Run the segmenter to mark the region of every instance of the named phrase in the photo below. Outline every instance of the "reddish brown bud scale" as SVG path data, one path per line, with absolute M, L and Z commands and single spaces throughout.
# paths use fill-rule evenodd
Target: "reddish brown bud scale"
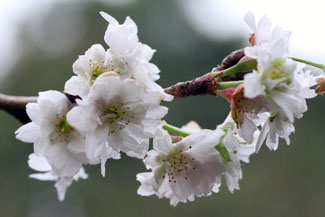
M 234 90 L 231 101 L 231 109 L 232 117 L 235 121 L 237 125 L 237 128 L 239 128 L 239 124 L 241 124 L 242 119 L 242 115 L 243 109 L 246 107 L 243 105 L 243 101 L 247 98 L 244 97 L 244 88 L 242 84 L 235 89 Z
M 78 96 L 73 95 L 63 92 L 62 92 L 68 99 L 70 102 L 74 104 L 74 102 L 75 104 L 77 99 L 81 100 L 82 98 L 81 97 L 77 95 Z
M 244 48 L 234 51 L 228 55 L 228 56 L 224 58 L 220 65 L 217 65 L 219 66 L 214 69 L 220 71 L 231 67 L 237 64 L 245 55 Z
M 212 70 L 212 72 L 221 71 L 229 68 L 235 65 L 244 57 L 245 57 L 245 49 L 244 48 L 234 51 L 224 58 L 220 65 Z M 232 81 L 243 80 L 245 74 L 247 74 L 247 72 L 240 72 L 242 73 L 237 73 L 226 76 L 222 78 L 222 81 Z

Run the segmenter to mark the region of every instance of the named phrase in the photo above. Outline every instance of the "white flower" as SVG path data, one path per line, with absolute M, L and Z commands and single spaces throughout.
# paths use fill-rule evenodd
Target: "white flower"
M 264 46 L 258 47 L 247 47 L 245 50 L 245 54 L 248 56 L 257 58 L 257 64 L 258 62 L 257 70 L 252 73 L 247 74 L 244 79 L 245 96 L 249 98 L 253 98 L 259 95 L 265 95 L 267 96 L 271 94 L 273 90 L 282 89 L 285 84 L 290 84 L 292 80 L 293 74 L 296 69 L 296 63 L 288 59 L 287 60 L 288 50 L 288 45 L 289 37 L 282 32 L 282 36 L 276 37 L 268 44 Z
M 34 154 L 30 154 L 29 157 L 28 163 L 29 167 L 37 171 L 43 173 L 37 173 L 29 175 L 30 178 L 32 178 L 44 181 L 55 181 L 55 187 L 56 187 L 59 200 L 62 201 L 64 200 L 67 188 L 71 185 L 73 180 L 77 181 L 80 179 L 87 179 L 88 177 L 83 168 L 81 167 L 79 171 L 73 176 L 63 176 L 61 177 L 57 175 L 56 174 L 52 169 L 48 162 L 47 162 L 46 158 L 38 156 Z
M 258 23 L 256 24 L 254 15 L 250 12 L 249 12 L 245 15 L 244 19 L 249 26 L 251 30 L 252 33 L 251 34 L 250 41 L 251 45 L 260 45 L 269 41 L 271 36 L 271 23 L 266 16 L 264 16 L 260 19 Z
M 206 196 L 210 194 L 216 182 L 221 181 L 221 177 L 224 170 L 221 157 L 214 146 L 219 143 L 220 139 L 224 133 L 220 130 L 210 131 L 212 130 L 204 130 L 192 134 L 173 145 L 170 136 L 166 133 L 162 138 L 154 140 L 154 149 L 148 152 L 148 155 L 144 162 L 147 168 L 153 170 L 150 172 L 137 174 L 137 179 L 141 184 L 138 190 L 138 195 L 147 196 L 155 194 L 160 198 L 164 197 L 170 199 L 170 204 L 176 206 L 178 202 L 185 202 L 194 200 L 194 196 Z
M 65 92 L 74 95 L 78 95 L 82 98 L 86 97 L 93 83 L 96 79 L 98 77 L 106 71 L 110 71 L 114 70 L 108 66 L 107 61 L 107 53 L 101 44 L 96 44 L 91 46 L 85 54 L 80 56 L 73 65 L 73 71 L 78 76 L 73 76 L 66 82 L 65 87 Z
M 44 92 L 40 92 L 37 103 L 31 103 L 27 104 L 26 109 L 28 116 L 33 121 L 20 127 L 16 132 L 16 138 L 22 141 L 34 143 L 34 151 L 36 155 L 45 157 L 53 169 L 54 172 L 59 176 L 73 176 L 80 170 L 82 163 L 86 163 L 88 162 L 85 156 L 85 152 L 84 148 L 85 142 L 84 138 L 67 122 L 66 115 L 72 107 L 72 104 L 65 95 L 57 91 L 48 91 Z
M 137 34 L 138 30 L 136 25 L 134 21 L 128 16 L 123 24 L 119 24 L 117 20 L 108 14 L 104 12 L 99 12 L 109 24 L 105 34 L 104 40 L 110 48 L 108 51 L 109 58 L 109 64 L 113 70 L 119 74 L 123 78 L 128 78 L 132 77 L 142 82 L 158 80 L 160 71 L 157 66 L 149 62 L 151 59 L 155 51 L 148 46 L 139 42 L 139 39 Z
M 303 71 L 304 64 L 299 64 L 300 67 L 299 68 L 295 74 L 293 82 L 291 88 L 294 93 L 298 96 L 306 99 L 310 99 L 316 97 L 317 95 L 314 89 L 310 89 L 317 84 L 316 80 L 320 78 L 315 76 L 309 71 Z
M 294 130 L 294 118 L 301 118 L 303 113 L 307 110 L 306 98 L 313 98 L 316 94 L 309 88 L 315 84 L 314 77 L 309 73 L 302 70 L 304 65 L 293 61 L 288 58 L 289 52 L 289 43 L 290 33 L 282 30 L 280 27 L 275 27 L 271 32 L 271 27 L 269 22 L 264 16 L 256 28 L 254 18 L 252 14 L 248 14 L 245 19 L 249 22 L 251 27 L 255 32 L 255 40 L 262 38 L 259 43 L 255 43 L 245 49 L 245 54 L 250 57 L 257 58 L 257 70 L 253 70 L 253 72 L 248 74 L 244 77 L 244 96 L 249 99 L 255 100 L 262 97 L 265 97 L 264 109 L 260 112 L 267 112 L 268 118 L 264 121 L 261 133 L 257 142 L 256 151 L 258 151 L 265 138 L 268 147 L 272 150 L 277 150 L 279 137 L 285 139 L 288 145 L 290 143 L 289 136 Z M 252 135 L 252 130 L 248 135 Z
M 307 107 L 306 100 L 312 98 L 316 96 L 315 91 L 309 88 L 315 85 L 315 77 L 311 75 L 309 71 L 305 72 L 301 70 L 295 73 L 292 82 L 287 86 L 287 90 L 283 92 L 281 91 L 274 91 L 271 96 L 272 96 L 271 100 L 274 102 L 273 107 L 269 109 L 268 119 L 264 122 L 260 136 L 256 148 L 257 152 L 266 138 L 266 144 L 270 150 L 276 150 L 278 147 L 279 137 L 284 139 L 289 146 L 290 142 L 289 135 L 295 131 L 293 124 L 294 122 L 294 118 L 300 118 L 304 115 L 302 114 L 307 111 Z
M 271 115 L 270 113 L 270 117 L 264 123 L 257 142 L 256 147 L 256 151 L 257 153 L 265 140 L 266 138 L 266 143 L 267 147 L 271 150 L 277 150 L 279 141 L 279 137 L 285 139 L 286 142 L 289 146 L 290 142 L 289 135 L 295 131 L 293 124 L 289 121 L 282 118 L 281 119 L 279 114 Z
M 127 17 L 125 23 L 121 25 L 111 16 L 101 11 L 102 16 L 110 23 L 105 34 L 105 40 L 110 47 L 106 52 L 101 44 L 92 45 L 84 55 L 80 56 L 73 66 L 73 71 L 78 76 L 73 76 L 65 83 L 65 92 L 66 92 L 72 95 L 78 95 L 82 98 L 85 98 L 88 94 L 93 84 L 98 77 L 104 73 L 110 71 L 116 73 L 123 79 L 133 78 L 144 84 L 143 85 L 148 89 L 159 92 L 164 95 L 164 101 L 170 101 L 174 98 L 171 95 L 165 94 L 163 88 L 154 82 L 159 78 L 159 70 L 157 66 L 149 62 L 151 59 L 155 51 L 148 46 L 140 43 L 137 34 L 137 27 L 133 20 Z
M 239 180 L 242 179 L 242 172 L 240 160 L 246 163 L 249 163 L 249 156 L 255 152 L 256 141 L 260 131 L 255 131 L 254 136 L 254 140 L 251 144 L 247 143 L 244 139 L 239 136 L 239 131 L 236 127 L 235 123 L 232 119 L 230 115 L 229 115 L 224 123 L 220 128 L 225 131 L 225 133 L 217 147 L 219 146 L 224 147 L 227 151 L 227 153 L 224 153 L 224 160 L 225 170 L 224 174 L 227 185 L 230 192 L 233 193 L 234 189 L 239 190 Z M 217 183 L 214 188 L 214 191 L 217 192 L 220 185 Z M 217 149 L 221 151 L 223 149 Z
M 219 91 L 219 95 L 220 94 L 226 95 L 227 99 L 231 102 L 230 109 L 231 107 L 231 118 L 228 116 L 227 121 L 232 118 L 236 123 L 238 129 L 239 129 L 238 133 L 245 141 L 249 143 L 253 143 L 254 139 L 254 133 L 257 129 L 261 118 L 261 114 L 267 111 L 271 106 L 270 101 L 264 96 L 258 96 L 252 99 L 244 97 L 244 88 L 242 84 L 236 88 L 231 88 Z
M 144 88 L 142 84 L 133 79 L 121 79 L 117 74 L 109 73 L 104 75 L 97 79 L 87 98 L 77 103 L 80 105 L 72 109 L 67 116 L 69 123 L 85 135 L 86 139 L 86 151 L 87 157 L 91 160 L 101 160 L 102 166 L 102 174 L 105 175 L 105 163 L 108 158 L 119 158 L 119 152 L 122 151 L 132 157 L 143 158 L 148 151 L 149 139 L 153 137 L 157 130 L 160 123 L 159 119 L 165 116 L 167 112 L 167 108 L 159 105 L 164 96 L 158 92 L 154 92 Z
M 255 70 L 251 73 L 247 74 L 244 79 L 245 97 L 252 98 L 261 95 L 269 96 L 273 90 L 284 89 L 285 85 L 291 83 L 294 73 L 297 67 L 296 63 L 288 59 L 289 49 L 289 43 L 290 33 L 282 30 L 280 27 L 276 27 L 271 31 L 271 25 L 267 18 L 263 17 L 256 27 L 254 16 L 249 12 L 245 17 L 246 21 L 255 32 L 256 41 L 261 38 L 260 42 L 245 48 L 245 55 L 257 59 L 257 70 Z
M 288 91 L 284 92 L 279 91 L 275 94 L 273 94 L 273 99 L 276 106 L 269 110 L 272 112 L 267 115 L 270 116 L 266 119 L 263 125 L 260 136 L 257 143 L 256 150 L 257 152 L 266 138 L 266 144 L 270 150 L 276 150 L 278 147 L 279 137 L 284 139 L 289 146 L 290 142 L 289 135 L 295 131 L 293 124 L 295 118 L 301 118 L 304 112 L 307 111 L 307 105 L 305 99 L 309 99 L 316 96 L 315 90 L 309 89 L 316 84 L 315 78 L 309 71 L 305 72 L 302 69 L 304 65 L 300 65 L 298 70 L 294 74 L 293 80 L 288 87 Z

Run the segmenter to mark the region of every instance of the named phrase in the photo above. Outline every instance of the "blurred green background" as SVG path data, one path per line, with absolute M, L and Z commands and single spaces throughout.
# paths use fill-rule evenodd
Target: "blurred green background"
M 282 141 L 278 151 L 272 153 L 264 146 L 258 155 L 252 155 L 250 164 L 243 164 L 244 179 L 240 183 L 241 190 L 230 194 L 224 184 L 219 193 L 205 198 L 197 198 L 194 202 L 179 204 L 176 208 L 169 206 L 169 200 L 154 197 L 139 197 L 136 192 L 139 184 L 134 178 L 137 173 L 146 171 L 142 161 L 124 156 L 119 161 L 109 160 L 107 164 L 107 177 L 101 177 L 99 166 L 85 166 L 90 178 L 75 183 L 69 188 L 64 202 L 59 202 L 52 182 L 43 182 L 27 178 L 32 171 L 27 164 L 28 155 L 33 151 L 32 144 L 25 144 L 15 139 L 14 132 L 21 124 L 8 114 L 0 110 L 0 216 L 52 217 L 56 216 L 65 217 L 140 216 L 145 217 L 196 216 L 225 216 L 229 217 L 240 216 L 260 217 L 289 216 L 324 216 L 325 187 L 324 158 L 324 116 L 325 98 L 319 97 L 308 102 L 309 108 L 303 119 L 296 121 L 296 134 L 292 135 L 292 145 L 288 147 Z M 62 90 L 67 79 L 72 76 L 72 63 L 93 44 L 98 43 L 105 44 L 103 38 L 107 25 L 106 21 L 100 17 L 98 11 L 104 10 L 122 22 L 126 16 L 131 16 L 138 25 L 140 41 L 158 50 L 152 61 L 161 69 L 161 78 L 158 82 L 163 88 L 180 81 L 188 80 L 207 72 L 219 63 L 229 53 L 246 45 L 245 33 L 232 37 L 217 37 L 212 40 L 203 33 L 194 30 L 182 11 L 182 5 L 172 0 L 157 1 L 153 0 L 140 0 L 136 1 L 115 1 L 111 4 L 95 1 L 55 1 L 45 8 L 35 6 L 33 12 L 14 24 L 16 33 L 16 49 L 0 50 L 2 56 L 12 55 L 15 59 L 7 74 L 1 70 L 0 92 L 15 95 L 36 95 L 40 91 L 51 89 Z M 169 108 L 167 122 L 180 126 L 191 120 L 196 120 L 203 128 L 213 128 L 225 118 L 230 107 L 223 99 L 208 96 L 174 100 L 172 103 L 165 103 Z M 1 29 L 1 34 L 6 35 L 6 29 Z

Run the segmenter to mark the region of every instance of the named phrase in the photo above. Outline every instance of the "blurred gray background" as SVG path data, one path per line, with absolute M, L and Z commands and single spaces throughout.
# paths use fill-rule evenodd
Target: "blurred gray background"
M 119 161 L 109 160 L 107 164 L 107 177 L 101 177 L 99 166 L 85 166 L 90 178 L 75 183 L 69 188 L 64 202 L 59 202 L 52 182 L 43 182 L 27 178 L 32 171 L 27 164 L 28 155 L 33 151 L 32 144 L 25 144 L 15 139 L 14 132 L 21 124 L 11 116 L 0 110 L 0 216 L 55 217 L 65 217 L 138 216 L 147 217 L 185 216 L 189 217 L 206 216 L 225 216 L 229 217 L 242 216 L 258 217 L 291 216 L 324 216 L 325 187 L 324 160 L 324 115 L 325 101 L 324 96 L 308 101 L 309 109 L 303 119 L 296 121 L 296 134 L 292 135 L 292 144 L 288 147 L 282 141 L 278 151 L 271 152 L 264 146 L 258 155 L 252 155 L 250 164 L 243 164 L 244 179 L 240 183 L 241 190 L 230 194 L 224 184 L 219 193 L 205 198 L 198 198 L 188 204 L 179 204 L 176 208 L 169 206 L 169 201 L 155 196 L 141 197 L 136 194 L 139 183 L 134 179 L 137 173 L 146 171 L 142 161 L 124 156 Z M 106 11 L 123 23 L 126 16 L 131 16 L 138 25 L 140 41 L 149 45 L 157 51 L 152 61 L 161 69 L 161 78 L 158 82 L 163 88 L 180 81 L 188 80 L 206 73 L 219 63 L 229 53 L 246 45 L 248 30 L 242 18 L 244 13 L 231 15 L 224 12 L 232 8 L 238 10 L 239 5 L 224 5 L 225 0 L 209 7 L 209 1 L 204 0 L 201 5 L 192 0 L 162 0 L 56 1 L 18 0 L 13 2 L 0 1 L 0 66 L 0 92 L 15 95 L 36 95 L 40 91 L 51 89 L 62 90 L 66 80 L 72 76 L 72 63 L 93 44 L 98 43 L 105 45 L 103 38 L 108 23 L 100 17 L 99 11 Z M 220 98 L 206 96 L 175 100 L 171 103 L 164 103 L 170 108 L 166 121 L 179 127 L 191 120 L 196 120 L 203 128 L 213 128 L 224 120 L 229 110 L 229 104 Z M 319 60 L 319 55 L 310 55 L 314 47 L 298 47 L 307 53 L 293 53 Z M 216 8 L 215 12 L 225 16 L 223 20 L 219 15 L 218 21 L 211 25 L 212 6 Z M 194 15 L 195 7 L 200 11 Z

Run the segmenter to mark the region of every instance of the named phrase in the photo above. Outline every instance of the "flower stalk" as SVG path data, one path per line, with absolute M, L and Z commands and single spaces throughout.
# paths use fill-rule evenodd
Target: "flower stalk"
M 186 137 L 190 135 L 190 133 L 183 130 L 179 128 L 169 124 L 165 123 L 163 126 L 163 129 L 167 130 L 169 132 L 178 136 Z
M 211 72 L 212 76 L 217 78 L 218 77 L 224 77 L 237 73 L 245 73 L 250 72 L 257 67 L 257 61 L 256 59 L 245 56 L 240 59 L 240 60 L 237 64 L 231 67 L 224 70 Z
M 244 83 L 243 82 L 242 80 L 240 81 L 232 81 L 222 82 L 218 82 L 218 90 L 223 90 L 229 88 L 235 88 Z
M 293 61 L 304 63 L 308 65 L 310 65 L 323 70 L 324 72 L 325 70 L 325 64 L 316 63 L 311 61 L 298 58 L 292 57 L 289 58 L 293 60 L 295 60 Z

